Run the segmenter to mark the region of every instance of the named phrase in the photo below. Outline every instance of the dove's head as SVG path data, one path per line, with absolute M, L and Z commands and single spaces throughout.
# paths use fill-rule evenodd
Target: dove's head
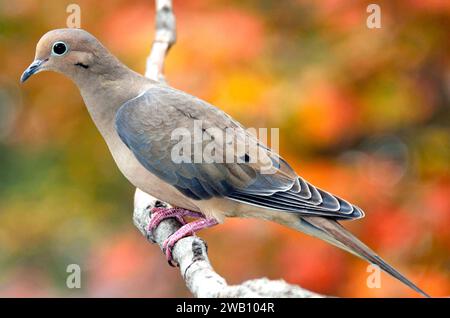
M 73 79 L 82 78 L 94 74 L 102 74 L 101 69 L 105 59 L 113 58 L 97 39 L 89 33 L 80 29 L 56 29 L 48 32 L 40 39 L 36 47 L 35 59 L 31 64 L 24 72 L 21 77 L 21 82 L 25 82 L 29 77 L 36 73 L 43 71 L 53 71 L 64 74 Z

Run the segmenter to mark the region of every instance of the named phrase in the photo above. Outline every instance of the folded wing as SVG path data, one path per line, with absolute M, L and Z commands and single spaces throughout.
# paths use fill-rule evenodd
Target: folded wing
M 119 110 L 116 116 L 116 129 L 121 139 L 129 148 L 144 167 L 164 181 L 172 185 L 185 195 L 196 200 L 205 200 L 214 197 L 225 197 L 244 203 L 275 210 L 300 214 L 328 216 L 338 219 L 351 219 L 363 217 L 363 213 L 360 209 L 337 197 L 315 187 L 304 180 L 296 174 L 287 162 L 260 142 L 251 134 L 229 116 L 215 107 L 193 96 L 163 85 L 156 85 L 141 95 L 125 103 Z

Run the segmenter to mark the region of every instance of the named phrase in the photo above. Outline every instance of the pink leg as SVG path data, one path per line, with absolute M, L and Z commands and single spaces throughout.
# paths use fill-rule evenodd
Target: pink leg
M 204 218 L 184 225 L 174 233 L 163 243 L 163 247 L 165 251 L 167 260 L 168 260 L 169 264 L 173 265 L 172 260 L 172 250 L 176 243 L 181 239 L 187 236 L 194 235 L 196 231 L 213 226 L 219 223 L 214 219 L 208 219 Z
M 151 211 L 151 219 L 149 225 L 149 230 L 152 231 L 160 224 L 160 222 L 168 218 L 176 218 L 180 223 L 184 225 L 186 224 L 183 218 L 184 216 L 188 216 L 200 218 L 204 218 L 204 215 L 200 213 L 178 208 L 153 208 Z

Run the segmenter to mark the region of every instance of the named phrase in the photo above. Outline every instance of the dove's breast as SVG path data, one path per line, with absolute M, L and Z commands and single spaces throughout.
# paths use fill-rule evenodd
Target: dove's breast
M 160 200 L 167 202 L 175 206 L 201 212 L 197 205 L 193 204 L 191 199 L 187 198 L 174 187 L 158 178 L 141 165 L 132 152 L 121 140 L 115 131 L 106 141 L 110 151 L 118 167 L 124 176 L 136 187 Z
M 191 200 L 185 197 L 175 188 L 169 184 L 164 182 L 154 175 L 143 166 L 141 165 L 132 152 L 121 140 L 114 126 L 115 114 L 119 106 L 115 107 L 108 107 L 110 98 L 89 94 L 82 90 L 82 95 L 89 112 L 94 122 L 105 141 L 119 169 L 122 173 L 134 186 L 151 195 L 159 199 L 175 206 L 201 212 L 197 205 L 193 204 Z

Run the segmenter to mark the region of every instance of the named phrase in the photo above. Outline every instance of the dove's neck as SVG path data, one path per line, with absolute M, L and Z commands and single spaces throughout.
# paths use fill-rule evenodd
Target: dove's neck
M 156 83 L 131 70 L 114 58 L 109 62 L 108 71 L 96 73 L 95 72 L 89 73 L 83 78 L 75 78 L 74 80 L 79 88 L 84 101 L 91 116 L 98 129 L 109 145 L 113 141 L 118 138 L 115 128 L 115 117 L 118 110 L 125 102 L 137 96 Z

